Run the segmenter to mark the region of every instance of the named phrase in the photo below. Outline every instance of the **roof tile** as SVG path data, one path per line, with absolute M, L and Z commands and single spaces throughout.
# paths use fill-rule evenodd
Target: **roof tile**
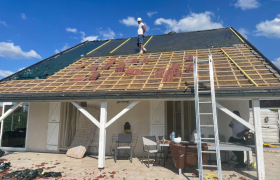
M 185 72 L 188 73 L 193 72 L 193 63 L 189 63 L 186 68 Z
M 143 70 L 135 70 L 133 74 L 134 75 L 142 75 L 143 74 Z
M 118 64 L 117 68 L 116 66 L 115 72 L 123 72 L 125 67 L 125 64 Z
M 74 68 L 76 69 L 81 69 L 85 67 L 85 65 L 80 65 L 76 67 Z
M 139 61 L 139 59 L 132 59 L 130 63 L 138 63 Z
M 150 58 L 144 58 L 142 61 L 142 63 L 144 63 L 149 62 Z
M 172 82 L 173 80 L 174 71 L 172 70 L 167 70 L 164 75 L 163 80 L 163 82 Z
M 186 59 L 186 62 L 193 62 L 193 55 L 188 55 Z
M 88 70 L 93 71 L 94 71 L 98 69 L 98 66 L 93 66 Z
M 174 77 L 182 77 L 182 72 L 181 71 L 177 71 L 176 73 L 175 71 Z
M 107 63 L 106 65 L 101 68 L 101 70 L 108 70 L 111 66 L 113 64 L 109 64 Z
M 115 64 L 115 60 L 109 60 L 107 64 Z
M 134 71 L 134 68 L 130 68 L 126 70 L 125 75 L 133 75 Z
M 156 69 L 154 73 L 154 78 L 163 78 L 163 76 L 165 68 L 159 68 L 161 69 Z
M 100 75 L 100 72 L 94 72 L 90 77 L 89 75 L 89 80 L 92 81 L 93 81 L 97 80 Z

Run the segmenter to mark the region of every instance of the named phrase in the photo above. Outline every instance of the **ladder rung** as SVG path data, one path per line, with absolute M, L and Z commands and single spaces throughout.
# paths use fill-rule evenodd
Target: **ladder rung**
M 204 167 L 217 167 L 217 165 L 201 165 Z
M 211 101 L 208 101 L 204 102 L 198 102 L 204 104 L 213 103 Z
M 197 61 L 198 64 L 207 63 L 209 63 L 209 60 L 201 60 Z
M 201 138 L 201 140 L 215 140 L 215 138 Z
M 200 125 L 200 127 L 205 128 L 211 128 L 215 126 L 213 125 Z
M 201 83 L 210 82 L 210 80 L 198 80 L 198 83 Z
M 200 93 L 208 93 L 212 91 L 210 90 L 206 90 L 202 91 L 197 91 Z
M 203 153 L 209 153 L 216 154 L 216 151 L 200 151 Z
M 197 73 L 202 73 L 209 72 L 209 70 L 197 70 Z
M 201 115 L 212 115 L 214 113 L 198 113 Z

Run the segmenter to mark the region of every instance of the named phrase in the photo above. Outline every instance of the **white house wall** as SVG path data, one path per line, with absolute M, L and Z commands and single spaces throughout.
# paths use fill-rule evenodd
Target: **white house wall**
M 31 102 L 30 105 L 29 111 L 28 125 L 27 140 L 26 151 L 47 152 L 46 146 L 47 140 L 48 125 L 49 109 L 49 103 L 35 102 Z
M 108 127 L 106 131 L 106 155 L 110 155 L 110 149 L 109 147 L 112 143 L 112 138 L 113 134 L 116 134 L 121 133 L 124 129 L 124 125 L 126 122 L 130 122 L 132 134 L 134 134 L 138 136 L 138 138 L 135 150 L 135 153 L 138 157 L 141 153 L 142 155 L 143 149 L 142 136 L 148 136 L 150 132 L 149 128 L 150 118 L 150 105 L 149 101 L 141 101 L 135 106 L 130 110 L 122 116 L 115 122 Z M 117 101 L 109 101 L 108 104 L 107 108 L 108 121 L 116 115 L 121 111 L 129 105 L 126 103 L 118 103 L 117 105 Z

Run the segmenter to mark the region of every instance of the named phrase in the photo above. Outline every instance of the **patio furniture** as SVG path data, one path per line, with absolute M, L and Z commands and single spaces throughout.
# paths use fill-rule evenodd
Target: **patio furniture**
M 198 160 L 197 149 L 197 145 L 198 144 L 181 142 L 181 143 L 178 144 L 170 143 L 170 148 L 172 157 L 174 164 L 175 167 L 179 169 L 179 175 L 183 174 L 182 173 L 182 169 L 189 169 L 189 168 L 193 169 L 197 169 L 198 167 Z M 208 151 L 208 147 L 206 143 L 201 143 L 202 149 L 204 151 Z M 207 164 L 207 154 L 203 154 L 202 157 L 203 164 Z
M 164 154 L 164 156 L 166 152 L 166 156 L 165 155 L 164 157 L 164 165 L 165 167 L 165 162 L 167 162 L 169 154 L 171 153 L 170 150 L 169 145 L 161 144 L 159 144 L 161 148 L 161 151 L 163 147 L 167 147 L 165 148 L 167 149 L 163 150 Z M 163 136 L 158 136 L 159 141 L 163 139 Z
M 115 145 L 117 144 L 118 138 L 118 134 L 113 134 L 112 137 L 112 142 L 109 146 L 111 155 L 114 155 L 115 153 Z M 133 146 L 132 144 L 133 151 L 133 155 L 136 159 L 137 158 L 134 153 L 134 151 L 136 147 L 138 140 L 138 136 L 136 134 L 132 134 L 132 142 Z M 124 154 L 127 152 L 123 152 Z
M 118 140 L 115 145 L 114 159 L 116 164 L 117 155 L 120 149 L 121 150 L 130 150 L 130 159 L 132 164 L 132 161 L 133 148 L 132 143 L 133 145 L 132 140 L 132 134 L 124 134 L 120 133 L 119 135 L 118 133 Z M 119 146 L 123 144 L 123 143 L 126 144 L 130 144 L 125 146 Z
M 164 154 L 164 151 L 158 150 L 157 150 L 158 143 L 157 145 L 156 137 L 154 136 L 144 136 L 142 137 L 143 143 L 143 149 L 142 162 L 143 164 L 144 154 L 146 151 L 148 154 L 148 167 L 149 169 L 149 164 L 150 154 L 155 154 L 156 156 L 155 160 L 156 162 L 157 155 L 158 153 L 163 154 Z M 144 148 L 147 147 L 147 150 Z M 156 148 L 156 149 L 152 149 L 152 148 Z

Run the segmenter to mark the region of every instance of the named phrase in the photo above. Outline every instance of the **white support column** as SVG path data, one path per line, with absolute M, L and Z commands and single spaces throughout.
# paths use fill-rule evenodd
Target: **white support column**
M 99 139 L 99 151 L 98 164 L 98 168 L 101 169 L 105 167 L 105 157 L 106 139 L 106 128 L 105 128 L 107 120 L 107 102 L 101 102 L 100 120 L 100 124 Z
M 2 115 L 0 118 L 0 123 L 9 115 L 14 111 L 17 110 L 15 109 L 23 103 L 21 102 L 19 103 L 18 103 L 12 106 L 8 111 L 3 114 Z
M 262 131 L 261 120 L 260 105 L 260 101 L 258 100 L 252 100 L 253 117 L 254 121 L 255 133 L 255 141 L 257 166 L 257 171 L 258 179 L 261 180 L 265 180 L 265 172 L 264 159 L 263 148 Z

